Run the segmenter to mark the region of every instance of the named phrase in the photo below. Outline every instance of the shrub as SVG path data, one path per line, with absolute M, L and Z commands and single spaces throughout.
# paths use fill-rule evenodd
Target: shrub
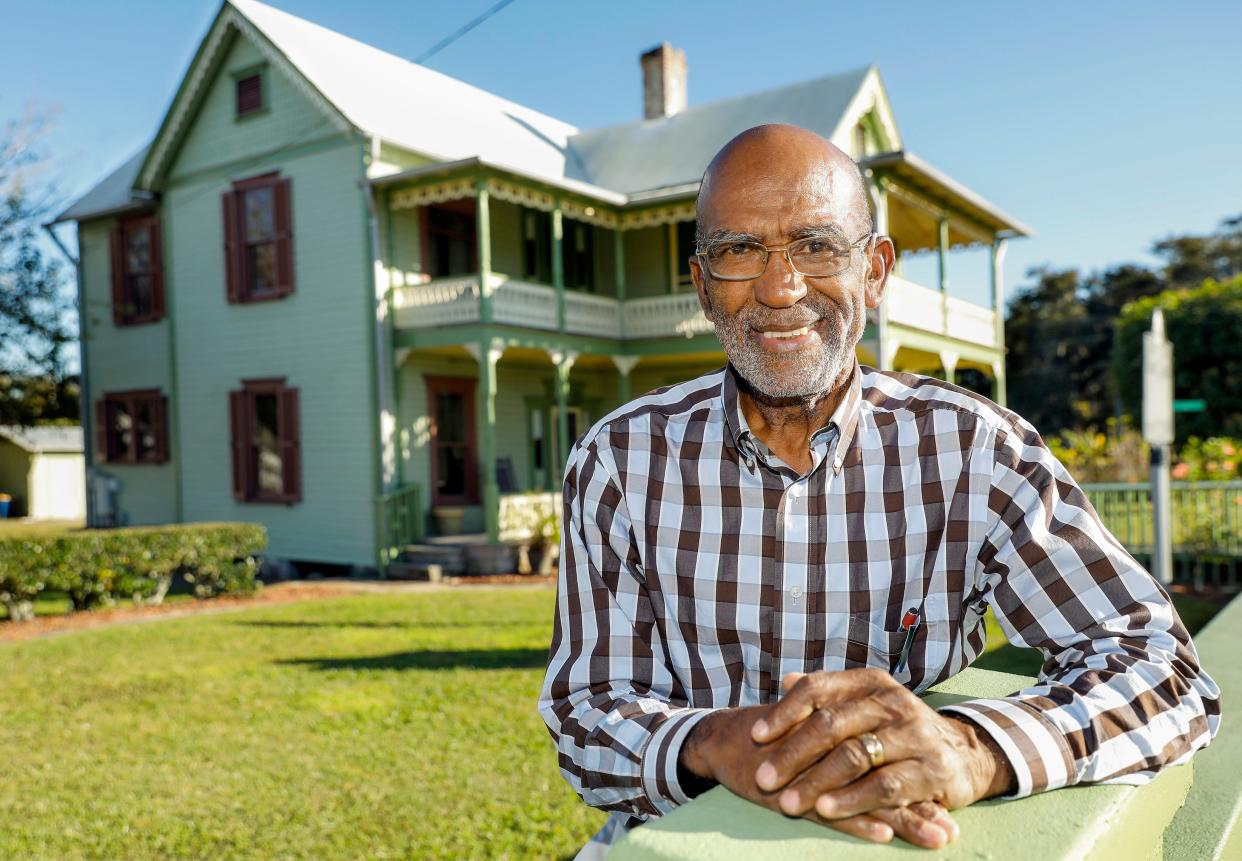
M 200 599 L 225 594 L 255 592 L 258 565 L 255 558 L 266 546 L 266 532 L 260 524 L 210 523 L 79 531 L 55 534 L 0 538 L 0 601 L 8 608 L 11 620 L 28 619 L 33 601 L 42 591 L 61 591 L 67 595 L 76 611 L 113 604 L 118 598 L 128 598 L 137 603 L 160 603 L 179 572 Z
M 1050 450 L 1066 467 L 1079 483 L 1118 482 L 1139 482 L 1147 479 L 1149 467 L 1149 448 L 1127 416 L 1121 420 L 1108 419 L 1105 433 L 1093 428 L 1062 431 L 1060 435 L 1047 440 Z
M 1172 470 L 1172 479 L 1182 481 L 1227 481 L 1238 480 L 1242 475 L 1242 440 L 1225 437 L 1215 437 L 1201 438 L 1192 436 L 1178 450 L 1177 461 Z

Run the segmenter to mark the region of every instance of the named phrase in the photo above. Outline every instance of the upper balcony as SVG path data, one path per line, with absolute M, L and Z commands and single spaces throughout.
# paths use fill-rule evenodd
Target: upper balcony
M 467 327 L 494 326 L 615 342 L 619 353 L 628 352 L 621 342 L 689 339 L 706 347 L 714 329 L 703 315 L 690 280 L 689 258 L 694 254 L 694 189 L 672 189 L 637 200 L 566 181 L 561 188 L 493 166 L 472 162 L 418 168 L 377 180 L 392 320 L 402 346 L 443 344 L 457 332 L 465 339 L 483 336 Z M 934 361 L 950 372 L 959 359 L 991 371 L 1003 360 L 1003 330 L 1000 318 L 999 252 L 1005 236 L 1020 232 L 948 179 L 928 175 L 926 165 L 890 155 L 869 165 L 879 231 L 892 236 L 901 257 L 930 251 L 938 264 L 933 286 L 917 283 L 898 267 L 890 280 L 884 307 L 873 316 L 862 349 L 877 366 L 893 367 L 899 351 L 907 366 Z M 970 246 L 991 249 L 990 285 L 970 295 L 991 298 L 987 306 L 949 291 L 946 260 L 950 251 Z

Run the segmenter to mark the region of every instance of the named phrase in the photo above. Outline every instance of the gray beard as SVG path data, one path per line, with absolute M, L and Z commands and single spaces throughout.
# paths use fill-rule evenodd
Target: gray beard
M 796 308 L 781 312 L 752 306 L 731 317 L 715 314 L 715 329 L 727 357 L 738 373 L 756 392 L 773 399 L 796 399 L 822 396 L 831 390 L 835 382 L 852 362 L 858 337 L 850 338 L 840 306 L 828 299 L 812 301 L 808 296 Z M 754 329 L 773 324 L 786 327 L 812 323 L 820 330 L 823 346 L 819 349 L 809 348 L 785 354 L 771 354 L 756 346 L 749 336 Z

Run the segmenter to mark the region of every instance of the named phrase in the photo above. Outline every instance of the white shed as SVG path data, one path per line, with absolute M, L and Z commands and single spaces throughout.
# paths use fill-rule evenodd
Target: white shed
M 0 492 L 12 496 L 8 517 L 28 517 L 34 519 L 85 519 L 85 468 L 82 430 L 80 426 L 43 426 L 25 427 L 0 425 Z

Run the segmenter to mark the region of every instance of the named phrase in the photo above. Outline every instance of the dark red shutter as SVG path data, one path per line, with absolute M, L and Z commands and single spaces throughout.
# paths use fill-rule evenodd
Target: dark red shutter
M 233 498 L 243 502 L 248 496 L 248 454 L 250 443 L 249 420 L 249 400 L 245 391 L 230 391 L 229 395 L 230 439 L 232 466 L 232 486 Z
M 273 186 L 274 210 L 274 220 L 276 233 L 275 248 L 275 267 L 276 289 L 279 294 L 284 295 L 294 292 L 293 226 L 292 225 L 291 180 L 286 178 L 275 182 Z
M 281 438 L 284 489 L 291 502 L 300 501 L 302 493 L 301 480 L 300 429 L 299 402 L 299 390 L 295 388 L 281 390 L 280 394 Z
M 153 321 L 161 319 L 165 316 L 165 298 L 164 265 L 161 222 L 156 218 L 150 220 L 151 274 L 152 305 L 151 312 Z
M 108 463 L 108 451 L 107 447 L 108 431 L 107 419 L 108 413 L 106 399 L 101 398 L 96 401 L 95 408 L 95 463 Z
M 155 443 L 155 461 L 159 463 L 167 462 L 169 458 L 169 433 L 167 417 L 167 406 L 168 400 L 167 396 L 159 395 L 154 398 L 152 414 L 153 416 Z
M 222 195 L 223 230 L 226 279 L 226 293 L 228 302 L 233 303 L 242 301 L 244 269 L 243 264 L 244 244 L 241 228 L 239 205 L 240 194 L 234 190 Z
M 120 325 L 124 323 L 125 314 L 124 310 L 125 296 L 125 273 L 124 268 L 125 260 L 123 231 L 118 225 L 110 232 L 110 252 L 112 296 L 112 317 L 114 324 Z

